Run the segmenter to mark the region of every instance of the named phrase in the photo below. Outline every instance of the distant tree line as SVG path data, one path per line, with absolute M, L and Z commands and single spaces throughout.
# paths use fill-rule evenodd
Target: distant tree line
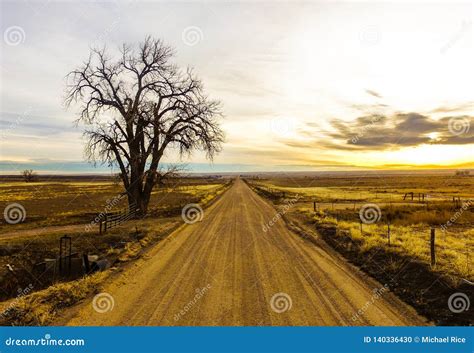
M 456 170 L 455 175 L 458 176 L 469 176 L 470 172 L 471 171 L 465 170 Z

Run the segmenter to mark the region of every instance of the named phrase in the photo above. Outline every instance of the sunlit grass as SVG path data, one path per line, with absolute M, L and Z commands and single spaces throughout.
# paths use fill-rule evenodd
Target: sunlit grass
M 275 202 L 283 202 L 284 199 L 297 198 L 298 202 L 292 207 L 291 212 L 301 214 L 315 222 L 331 224 L 338 229 L 337 237 L 348 236 L 357 243 L 360 253 L 374 253 L 379 249 L 396 255 L 405 256 L 429 265 L 431 261 L 430 244 L 430 230 L 433 225 L 436 229 L 436 266 L 432 268 L 433 271 L 456 278 L 464 278 L 474 282 L 474 268 L 471 257 L 474 252 L 474 213 L 470 207 L 463 211 L 453 224 L 444 230 L 441 226 L 446 224 L 459 210 L 459 205 L 455 206 L 452 201 L 453 196 L 460 197 L 463 203 L 474 199 L 474 178 L 462 178 L 441 176 L 415 177 L 408 176 L 396 178 L 364 178 L 350 181 L 342 179 L 309 180 L 309 178 L 290 179 L 280 178 L 264 180 L 253 180 L 252 184 L 264 192 L 274 196 Z M 372 202 L 381 208 L 381 217 L 378 223 L 372 224 L 362 224 L 362 233 L 359 211 L 362 206 Z M 419 202 L 418 198 L 402 200 L 405 192 L 424 193 L 428 195 L 424 202 Z M 388 245 L 387 215 L 390 215 L 390 246 Z M 317 203 L 315 212 L 313 202 Z
M 78 224 L 90 222 L 94 215 L 103 212 L 110 212 L 127 209 L 127 198 L 124 194 L 124 189 L 120 184 L 109 181 L 90 181 L 82 182 L 72 181 L 57 182 L 57 181 L 32 183 L 20 182 L 0 182 L 0 198 L 1 206 L 5 207 L 10 203 L 19 203 L 26 209 L 26 218 L 24 223 L 13 225 L 1 224 L 0 227 L 10 231 L 55 225 Z M 149 207 L 150 211 L 171 209 L 177 207 L 206 198 L 208 194 L 215 194 L 226 181 L 220 180 L 211 180 L 203 178 L 184 178 L 174 182 L 170 180 L 169 185 L 155 188 L 152 194 Z

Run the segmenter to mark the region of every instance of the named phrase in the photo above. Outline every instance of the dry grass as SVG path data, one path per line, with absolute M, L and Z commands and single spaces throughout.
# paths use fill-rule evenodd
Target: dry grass
M 170 188 L 156 191 L 152 202 L 152 208 L 156 210 L 161 208 L 161 213 L 138 220 L 132 220 L 101 235 L 96 234 L 96 228 L 91 232 L 86 232 L 83 227 L 66 232 L 72 239 L 72 252 L 82 254 L 95 254 L 116 264 L 132 260 L 139 256 L 144 248 L 159 241 L 183 222 L 180 215 L 182 206 L 188 203 L 198 203 L 203 207 L 209 204 L 225 191 L 231 185 L 213 181 L 209 184 L 205 180 L 194 180 L 192 184 L 180 185 L 179 191 L 175 192 Z M 42 261 L 46 258 L 57 258 L 59 249 L 59 238 L 65 234 L 47 231 L 38 236 L 21 237 L 21 228 L 20 235 L 0 240 L 0 274 L 1 296 L 3 300 L 14 297 L 19 289 L 25 288 L 32 282 L 35 291 L 44 289 L 51 285 L 53 278 L 46 278 L 40 273 L 34 272 L 35 264 Z M 36 211 L 46 217 L 49 211 L 44 207 L 37 206 Z M 99 188 L 113 188 L 109 183 L 99 182 Z M 81 187 L 89 185 L 94 191 L 96 183 L 79 183 Z M 84 212 L 84 204 L 73 211 L 77 213 Z M 57 202 L 56 197 L 52 193 L 49 202 Z M 28 228 L 41 225 L 33 222 Z M 7 264 L 14 269 L 13 273 L 9 272 Z M 29 185 L 21 186 L 29 190 Z M 61 187 L 68 189 L 69 185 Z M 15 224 L 11 228 L 17 229 Z M 205 184 L 197 184 L 199 181 Z M 161 200 L 155 199 L 161 196 Z
M 284 215 L 285 220 L 303 237 L 317 242 L 322 239 L 352 263 L 382 283 L 387 284 L 393 292 L 423 315 L 438 325 L 473 325 L 471 312 L 453 313 L 446 304 L 453 292 L 461 292 L 472 298 L 474 289 L 468 281 L 474 282 L 474 276 L 471 255 L 474 249 L 474 205 L 468 202 L 474 198 L 473 178 L 465 178 L 430 175 L 423 178 L 400 177 L 383 181 L 373 178 L 361 178 L 357 180 L 328 179 L 310 186 L 304 184 L 306 178 L 294 179 L 252 180 L 248 182 L 257 192 L 271 200 L 278 208 L 288 204 L 289 199 L 296 199 Z M 367 203 L 376 203 L 381 211 L 380 221 L 371 224 L 360 224 L 359 209 Z M 431 199 L 427 203 L 403 201 L 403 193 L 417 190 L 429 190 L 432 195 L 438 195 L 436 200 Z M 436 265 L 431 267 L 430 234 L 432 225 L 436 228 Z M 465 204 L 471 204 L 461 213 L 459 205 L 455 208 L 451 200 L 452 196 L 461 197 Z M 370 198 L 385 192 L 392 195 L 392 201 L 380 197 L 375 200 Z M 389 246 L 387 227 L 387 219 L 391 219 Z M 454 215 L 456 219 L 447 227 L 443 227 Z M 317 201 L 317 210 L 313 210 L 313 201 Z M 344 200 L 345 195 L 351 195 L 352 200 Z M 380 186 L 386 183 L 387 191 Z M 369 191 L 379 188 L 376 194 Z M 315 234 L 315 238 L 311 238 L 310 234 Z
M 288 199 L 297 198 L 298 202 L 291 208 L 290 213 L 299 213 L 312 222 L 327 223 L 332 225 L 359 244 L 362 252 L 368 252 L 378 248 L 400 256 L 408 256 L 416 261 L 430 264 L 430 227 L 437 227 L 436 239 L 437 265 L 432 270 L 440 274 L 450 276 L 454 280 L 462 278 L 474 281 L 474 271 L 471 256 L 474 250 L 474 202 L 462 212 L 452 203 L 452 196 L 460 197 L 466 206 L 474 197 L 474 177 L 462 177 L 441 175 L 419 176 L 375 177 L 342 178 L 322 178 L 318 179 L 300 178 L 280 178 L 251 181 L 252 186 L 261 194 L 273 200 L 278 205 Z M 377 204 L 381 211 L 380 220 L 374 224 L 363 224 L 363 230 L 361 234 L 359 211 L 362 206 L 369 203 Z M 426 202 L 402 200 L 405 192 L 422 192 L 430 195 Z M 390 219 L 391 245 L 388 247 L 387 228 L 388 219 Z M 457 214 L 456 221 L 448 227 L 442 227 Z M 317 202 L 317 212 L 313 208 L 313 201 Z
M 88 223 L 100 212 L 109 212 L 126 208 L 127 202 L 125 197 L 117 201 L 117 197 L 123 193 L 123 187 L 111 181 L 83 181 L 66 180 L 62 181 L 39 182 L 27 183 L 19 181 L 15 182 L 9 181 L 0 183 L 0 205 L 2 209 L 11 203 L 19 203 L 26 209 L 26 218 L 23 223 L 12 225 L 2 222 L 0 226 L 0 231 L 8 232 L 18 230 L 57 225 L 66 225 Z M 173 180 L 167 187 L 156 188 L 152 194 L 149 207 L 151 213 L 164 212 L 177 206 L 184 205 L 193 200 L 198 200 L 222 187 L 228 180 L 204 178 L 185 178 Z M 105 208 L 110 204 L 114 205 L 113 209 Z
M 430 228 L 417 226 L 391 226 L 390 233 L 390 247 L 388 244 L 388 236 L 387 225 L 381 224 L 363 224 L 361 233 L 359 222 L 343 221 L 337 221 L 332 216 L 327 216 L 323 220 L 337 226 L 338 231 L 345 231 L 354 241 L 359 242 L 362 252 L 369 252 L 379 249 L 383 249 L 397 255 L 408 256 L 414 260 L 429 264 L 431 260 L 430 249 Z M 437 261 L 436 265 L 432 270 L 440 274 L 452 277 L 454 283 L 462 277 L 474 282 L 474 269 L 470 262 L 470 257 L 474 250 L 474 229 L 459 229 L 458 232 L 449 231 L 445 232 L 438 230 L 436 240 L 436 254 Z M 316 216 L 306 215 L 316 220 L 321 221 L 321 217 Z
M 408 192 L 425 193 L 429 201 L 450 201 L 454 195 L 463 199 L 474 199 L 474 176 L 465 177 L 450 175 L 434 175 L 382 175 L 377 177 L 371 176 L 361 176 L 327 177 L 312 178 L 308 177 L 278 178 L 254 180 L 252 182 L 261 186 L 268 187 L 278 191 L 285 191 L 291 193 L 296 193 L 306 198 L 316 199 L 321 202 L 344 201 L 352 201 L 361 202 L 370 201 L 402 203 L 404 194 Z
M 68 307 L 76 303 L 92 294 L 97 293 L 103 280 L 108 276 L 109 272 L 100 272 L 71 282 L 59 283 L 46 289 L 3 303 L 1 309 L 3 314 L 0 317 L 0 325 L 5 326 L 5 325 L 24 326 L 30 325 L 35 326 L 42 326 L 51 323 L 61 309 Z

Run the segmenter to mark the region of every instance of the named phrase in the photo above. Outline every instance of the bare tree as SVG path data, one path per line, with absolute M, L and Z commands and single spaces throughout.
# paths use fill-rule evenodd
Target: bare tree
M 31 169 L 27 169 L 22 171 L 22 175 L 25 182 L 31 182 L 35 180 L 36 179 L 36 175 L 34 171 Z
M 81 66 L 67 75 L 66 107 L 77 101 L 81 107 L 80 115 L 76 122 L 86 124 L 85 136 L 88 142 L 85 149 L 87 157 L 94 162 L 98 161 L 119 166 L 123 183 L 127 193 L 129 204 L 136 204 L 142 214 L 146 214 L 152 190 L 157 181 L 161 159 L 166 151 L 171 148 L 176 148 L 180 155 L 188 154 L 197 149 L 205 151 L 208 158 L 212 159 L 215 154 L 220 151 L 224 136 L 218 122 L 221 115 L 220 102 L 210 99 L 205 95 L 202 83 L 193 73 L 191 69 L 181 70 L 170 62 L 174 51 L 160 40 L 148 37 L 136 47 L 123 44 L 119 56 L 115 61 L 105 49 L 92 49 L 88 60 Z

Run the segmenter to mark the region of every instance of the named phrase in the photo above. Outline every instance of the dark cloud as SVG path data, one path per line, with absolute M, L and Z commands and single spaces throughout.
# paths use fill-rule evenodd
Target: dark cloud
M 398 122 L 395 128 L 396 131 L 402 132 L 421 133 L 425 133 L 435 131 L 443 127 L 444 124 L 437 121 L 432 120 L 426 116 L 416 113 L 410 113 L 406 114 L 399 114 L 394 117 Z
M 332 131 L 323 131 L 319 128 L 318 133 L 326 135 L 327 139 L 315 139 L 309 143 L 304 143 L 296 141 L 286 142 L 289 147 L 330 149 L 356 151 L 364 149 L 377 150 L 391 149 L 403 147 L 415 146 L 423 144 L 444 144 L 461 145 L 474 143 L 474 117 L 465 115 L 444 117 L 436 120 L 422 114 L 413 112 L 409 113 L 397 113 L 390 116 L 377 114 L 361 116 L 350 122 L 334 119 L 330 121 Z M 311 131 L 315 131 L 313 123 L 306 126 L 307 135 L 311 135 Z

